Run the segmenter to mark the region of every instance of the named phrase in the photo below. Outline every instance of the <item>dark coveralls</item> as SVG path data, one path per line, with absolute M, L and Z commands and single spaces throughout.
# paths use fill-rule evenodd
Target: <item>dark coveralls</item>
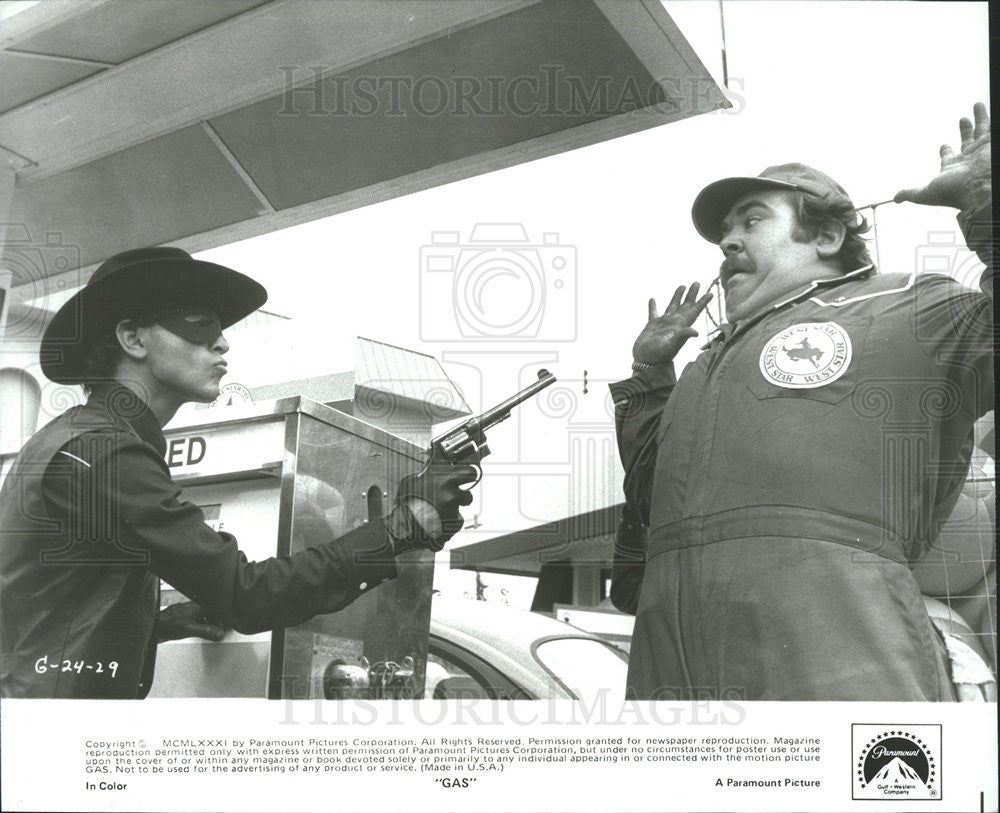
M 958 496 L 968 467 L 974 421 L 993 407 L 992 314 L 988 298 L 941 275 L 875 275 L 869 267 L 841 277 L 816 282 L 735 328 L 726 325 L 676 382 L 668 364 L 610 386 L 616 402 L 619 448 L 625 471 L 626 512 L 617 549 L 611 599 L 620 609 L 637 614 L 627 683 L 630 696 L 640 699 L 856 700 L 953 700 L 943 644 L 933 630 L 907 562 L 927 549 Z M 960 217 L 969 243 L 991 267 L 986 246 Z M 645 548 L 641 545 L 642 525 L 649 526 Z
M 290 556 L 249 563 L 231 535 L 211 530 L 198 506 L 183 501 L 164 461 L 165 441 L 157 419 L 135 395 L 121 386 L 101 386 L 94 391 L 86 405 L 71 408 L 37 433 L 20 452 L 0 491 L 0 685 L 3 697 L 143 698 L 150 689 L 154 667 L 161 578 L 235 630 L 248 633 L 299 623 L 317 614 L 337 611 L 397 572 L 382 523 L 369 523 L 338 538 Z

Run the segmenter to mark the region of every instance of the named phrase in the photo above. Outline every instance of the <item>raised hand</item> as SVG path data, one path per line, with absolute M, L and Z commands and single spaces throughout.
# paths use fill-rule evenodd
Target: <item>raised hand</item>
M 685 286 L 678 287 L 662 315 L 657 315 L 657 306 L 655 300 L 651 298 L 648 303 L 648 321 L 633 345 L 633 360 L 646 364 L 657 365 L 671 361 L 687 340 L 699 334 L 691 326 L 712 298 L 711 292 L 698 299 L 699 283 L 692 283 L 685 296 Z
M 990 118 L 985 104 L 978 102 L 973 106 L 974 123 L 967 118 L 962 118 L 959 123 L 961 146 L 957 154 L 947 143 L 940 148 L 941 164 L 940 173 L 925 186 L 900 190 L 895 196 L 895 202 L 911 202 L 924 205 L 953 207 L 965 211 L 975 209 L 991 200 L 991 165 Z

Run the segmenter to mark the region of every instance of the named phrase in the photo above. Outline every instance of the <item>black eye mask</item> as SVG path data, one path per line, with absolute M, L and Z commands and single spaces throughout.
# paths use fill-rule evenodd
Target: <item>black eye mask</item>
M 191 343 L 202 345 L 210 345 L 215 343 L 221 335 L 221 326 L 218 317 L 205 313 L 193 313 L 185 311 L 171 311 L 156 315 L 155 322 L 167 330 Z

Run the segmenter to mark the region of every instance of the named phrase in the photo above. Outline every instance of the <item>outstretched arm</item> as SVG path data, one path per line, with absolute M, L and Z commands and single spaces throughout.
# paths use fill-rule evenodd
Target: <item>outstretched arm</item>
M 647 323 L 640 332 L 633 346 L 633 377 L 610 385 L 615 406 L 618 447 L 625 474 L 625 496 L 634 520 L 644 525 L 648 520 L 651 488 L 657 453 L 656 436 L 661 412 L 675 383 L 672 361 L 685 342 L 697 334 L 692 325 L 711 299 L 711 293 L 698 298 L 699 284 L 693 283 L 685 294 L 684 286 L 678 287 L 663 314 L 659 314 L 655 300 L 649 299 Z
M 981 289 L 989 296 L 992 292 L 992 222 L 990 117 L 984 103 L 978 102 L 973 107 L 974 122 L 964 117 L 959 122 L 961 145 L 957 153 L 947 144 L 940 147 L 941 165 L 938 175 L 925 185 L 901 190 L 895 196 L 895 202 L 910 202 L 922 205 L 952 207 L 960 210 L 958 218 L 968 245 L 975 250 L 987 267 L 981 279 Z
M 658 450 L 656 438 L 661 414 L 675 383 L 672 360 L 685 342 L 697 334 L 692 325 L 711 299 L 711 293 L 698 298 L 699 286 L 695 282 L 686 293 L 683 286 L 678 288 L 663 314 L 659 314 L 655 300 L 649 299 L 647 322 L 633 345 L 634 377 L 611 385 L 615 406 L 618 447 L 625 474 L 624 486 L 625 504 L 616 540 L 611 592 L 612 603 L 620 610 L 631 613 L 636 611 L 645 563 L 645 527 L 649 520 L 652 483 Z

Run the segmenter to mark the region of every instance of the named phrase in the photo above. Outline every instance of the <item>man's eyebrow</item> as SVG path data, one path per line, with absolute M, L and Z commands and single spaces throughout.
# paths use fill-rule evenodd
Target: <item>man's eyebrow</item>
M 741 204 L 734 208 L 721 223 L 723 230 L 729 225 L 731 216 L 739 217 L 743 215 L 753 208 L 760 207 L 772 211 L 770 207 L 763 201 L 756 199 L 752 199 Z

